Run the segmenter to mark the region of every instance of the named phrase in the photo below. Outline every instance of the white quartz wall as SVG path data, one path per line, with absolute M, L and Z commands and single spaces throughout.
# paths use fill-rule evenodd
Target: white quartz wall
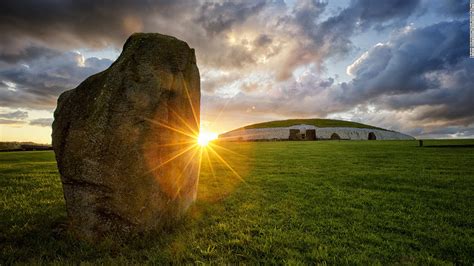
M 289 128 L 285 127 L 279 127 L 277 128 L 268 128 L 246 129 L 238 130 L 229 132 L 219 135 L 219 139 L 234 141 L 239 140 L 261 140 L 284 139 L 289 139 Z
M 397 132 L 384 130 L 360 128 L 338 127 L 330 127 L 320 128 L 310 125 L 297 125 L 289 127 L 263 128 L 238 130 L 229 132 L 219 135 L 219 139 L 232 141 L 261 140 L 269 140 L 278 139 L 285 140 L 289 138 L 289 129 L 299 129 L 302 134 L 308 129 L 315 129 L 317 139 L 329 139 L 334 132 L 339 135 L 341 139 L 354 140 L 368 140 L 368 134 L 372 131 L 375 135 L 377 140 L 413 140 L 414 138 L 408 135 Z

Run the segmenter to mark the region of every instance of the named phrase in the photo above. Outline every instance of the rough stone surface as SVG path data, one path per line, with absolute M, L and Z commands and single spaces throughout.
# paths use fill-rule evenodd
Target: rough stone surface
M 287 127 L 263 128 L 249 129 L 244 129 L 232 131 L 219 135 L 219 139 L 230 141 L 243 141 L 266 140 L 288 140 L 290 138 L 290 130 L 300 130 L 300 133 L 304 133 L 308 130 L 316 130 L 316 139 L 325 140 L 331 139 L 331 135 L 335 133 L 340 136 L 341 139 L 346 140 L 368 140 L 370 132 L 374 134 L 377 140 L 413 140 L 413 137 L 405 134 L 393 131 L 375 129 L 342 127 L 316 127 L 312 125 L 302 125 L 304 124 Z
M 175 38 L 159 34 L 137 33 L 128 39 L 120 56 L 108 69 L 88 78 L 75 89 L 65 92 L 59 97 L 53 125 L 53 145 L 62 182 L 71 229 L 81 238 L 97 238 L 105 233 L 140 232 L 158 229 L 173 222 L 183 214 L 195 198 L 198 178 L 198 159 L 194 136 L 199 130 L 200 80 L 194 52 L 186 43 Z

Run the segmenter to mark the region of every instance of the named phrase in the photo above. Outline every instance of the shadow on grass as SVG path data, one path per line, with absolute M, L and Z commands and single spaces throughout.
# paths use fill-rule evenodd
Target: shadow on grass
M 215 146 L 215 150 L 222 158 L 212 153 L 208 154 L 203 162 L 199 185 L 198 199 L 182 220 L 173 224 L 173 228 L 167 228 L 157 231 L 127 236 L 109 235 L 97 243 L 77 240 L 68 230 L 63 194 L 52 153 L 11 153 L 0 158 L 6 163 L 0 166 L 0 192 L 7 192 L 0 204 L 7 206 L 17 206 L 14 208 L 0 208 L 0 265 L 9 265 L 17 263 L 37 264 L 52 263 L 78 264 L 84 262 L 95 264 L 140 264 L 147 262 L 154 264 L 173 264 L 192 263 L 199 260 L 208 259 L 217 251 L 209 249 L 206 229 L 213 228 L 214 220 L 208 217 L 225 212 L 223 201 L 232 194 L 242 182 L 242 177 L 249 171 L 246 161 L 252 144 L 244 144 L 230 150 Z M 230 162 L 223 162 L 224 158 Z M 238 172 L 241 176 L 234 174 Z M 45 167 L 44 162 L 48 163 Z
M 466 144 L 464 145 L 426 145 L 422 147 L 431 148 L 474 148 L 474 144 Z
M 149 261 L 157 263 L 168 263 L 176 259 L 174 255 L 184 256 L 175 250 L 177 246 L 186 246 L 186 242 L 181 238 L 193 229 L 199 221 L 191 214 L 176 222 L 173 228 L 167 227 L 160 230 L 150 232 L 124 235 L 109 234 L 94 242 L 79 240 L 68 230 L 67 218 L 63 216 L 59 217 L 52 217 L 51 213 L 45 213 L 30 218 L 24 226 L 0 237 L 0 265 L 9 265 L 17 263 L 38 263 L 59 261 L 71 263 L 80 263 L 84 261 L 102 263 L 116 259 L 138 263 Z M 198 210 L 202 215 L 206 215 L 206 210 Z

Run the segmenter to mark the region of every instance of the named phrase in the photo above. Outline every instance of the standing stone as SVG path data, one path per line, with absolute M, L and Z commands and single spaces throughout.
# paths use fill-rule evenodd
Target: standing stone
M 146 33 L 132 34 L 126 42 L 121 55 L 107 70 L 89 77 L 76 88 L 65 92 L 59 97 L 53 125 L 53 145 L 62 183 L 71 230 L 80 238 L 95 239 L 106 233 L 141 232 L 158 229 L 171 224 L 184 213 L 196 197 L 199 163 L 199 151 L 195 144 L 195 136 L 199 130 L 200 80 L 194 52 L 185 42 L 166 35 Z

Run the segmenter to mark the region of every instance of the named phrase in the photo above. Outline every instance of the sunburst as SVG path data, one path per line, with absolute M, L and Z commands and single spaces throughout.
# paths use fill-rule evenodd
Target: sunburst
M 197 138 L 197 142 L 201 147 L 205 147 L 212 141 L 217 139 L 218 138 L 218 134 L 214 132 L 204 131 L 200 131 L 200 132 Z
M 170 111 L 169 115 L 175 117 L 173 124 L 171 124 L 167 121 L 163 121 L 145 118 L 146 121 L 165 130 L 168 130 L 177 136 L 181 135 L 183 137 L 178 137 L 154 146 L 160 149 L 165 149 L 165 155 L 168 151 L 168 156 L 161 157 L 161 154 L 154 165 L 149 165 L 149 172 L 156 172 L 158 176 L 163 175 L 158 173 L 163 166 L 171 164 L 176 160 L 186 160 L 185 165 L 182 165 L 176 170 L 180 172 L 164 178 L 166 182 L 170 187 L 170 197 L 175 198 L 180 196 L 180 192 L 186 183 L 184 180 L 186 178 L 185 173 L 191 166 L 192 162 L 196 162 L 198 175 L 196 182 L 199 182 L 199 178 L 201 174 L 202 163 L 206 163 L 211 167 L 212 175 L 217 179 L 214 169 L 213 163 L 221 164 L 240 181 L 244 182 L 243 178 L 225 158 L 225 156 L 218 151 L 224 151 L 228 154 L 243 156 L 233 151 L 222 146 L 215 142 L 218 138 L 218 134 L 201 128 L 198 133 L 199 118 L 197 116 L 196 109 L 191 101 L 187 86 L 185 83 L 184 88 L 193 117 L 192 119 L 186 119 L 173 110 Z M 211 160 L 211 156 L 217 158 L 217 160 Z

